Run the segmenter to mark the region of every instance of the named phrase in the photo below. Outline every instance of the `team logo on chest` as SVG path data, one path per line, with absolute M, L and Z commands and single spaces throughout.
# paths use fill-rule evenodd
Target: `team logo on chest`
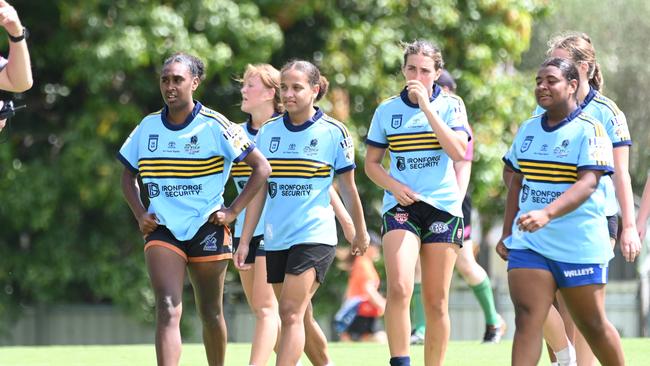
M 195 134 L 194 136 L 191 136 L 190 141 L 189 143 L 185 144 L 184 148 L 185 152 L 190 154 L 192 155 L 197 153 L 200 151 L 200 147 L 199 143 L 198 138 Z
M 270 197 L 273 198 L 276 196 L 277 192 L 277 183 L 275 182 L 270 182 L 268 186 L 268 192 Z
M 529 149 L 532 142 L 534 138 L 534 136 L 526 136 L 526 137 L 520 149 L 520 152 L 523 153 L 527 151 Z
M 151 153 L 152 152 L 156 151 L 158 147 L 158 143 L 159 135 L 155 134 L 156 135 L 151 134 L 153 135 L 149 135 L 148 145 L 148 149 Z
M 271 153 L 275 153 L 278 149 L 280 144 L 280 137 L 272 137 L 271 142 L 270 140 L 269 150 Z
M 398 115 L 392 115 L 391 127 L 395 129 L 399 128 L 402 124 L 402 115 L 400 114 L 396 114 Z
M 406 168 L 405 158 L 403 157 L 397 157 L 396 165 L 398 170 L 401 171 L 405 170 Z

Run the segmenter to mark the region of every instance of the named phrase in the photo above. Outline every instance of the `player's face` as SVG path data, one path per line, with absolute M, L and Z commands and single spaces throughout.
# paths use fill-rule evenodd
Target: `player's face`
M 307 75 L 303 72 L 295 69 L 291 69 L 283 72 L 281 76 L 280 92 L 282 101 L 287 111 L 290 115 L 307 113 L 311 109 L 319 90 L 319 86 L 310 86 Z
M 435 63 L 432 57 L 427 56 L 420 54 L 413 54 L 408 56 L 407 57 L 406 62 L 402 70 L 407 81 L 414 80 L 420 81 L 428 90 L 431 96 L 433 89 L 433 85 L 440 75 L 441 70 L 435 70 Z
M 160 79 L 160 88 L 163 99 L 169 108 L 180 109 L 192 103 L 192 93 L 197 88 L 200 78 L 192 76 L 188 66 L 179 62 L 173 62 L 163 68 Z
M 547 66 L 539 69 L 536 79 L 536 83 L 535 94 L 538 105 L 547 110 L 553 110 L 554 107 L 564 105 L 569 99 L 574 97 L 576 83 L 575 81 L 571 82 L 566 79 L 559 68 L 552 66 Z
M 274 92 L 272 88 L 269 88 L 264 85 L 259 75 L 251 75 L 244 80 L 240 90 L 242 98 L 241 110 L 246 113 L 251 113 L 258 108 L 265 105 L 267 103 L 272 103 Z

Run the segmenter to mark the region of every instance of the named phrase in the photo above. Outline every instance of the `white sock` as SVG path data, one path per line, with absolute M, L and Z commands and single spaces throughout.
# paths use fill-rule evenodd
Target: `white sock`
M 551 365 L 552 366 L 558 366 L 560 365 L 556 362 L 552 362 Z
M 554 353 L 557 359 L 558 366 L 576 366 L 576 356 L 574 347 L 570 344 L 566 348 L 562 350 Z

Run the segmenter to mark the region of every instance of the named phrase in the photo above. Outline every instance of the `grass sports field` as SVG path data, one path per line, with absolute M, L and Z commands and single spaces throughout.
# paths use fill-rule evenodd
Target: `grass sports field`
M 0 347 L 0 366 L 47 366 L 51 365 L 84 366 L 155 365 L 155 354 L 153 345 L 130 345 L 128 346 L 61 346 L 39 347 Z M 456 341 L 450 343 L 445 364 L 453 366 L 460 365 L 500 366 L 509 365 L 511 342 L 505 341 L 496 345 L 484 345 L 470 341 Z M 369 344 L 331 343 L 330 352 L 336 366 L 380 366 L 388 364 L 388 350 L 386 345 Z M 650 338 L 638 339 L 624 339 L 623 344 L 628 366 L 650 365 Z M 228 344 L 226 365 L 238 366 L 247 365 L 250 344 L 238 343 Z M 206 365 L 202 344 L 185 344 L 180 366 Z M 422 365 L 422 346 L 413 346 L 412 365 Z M 549 365 L 544 356 L 540 365 Z M 310 365 L 305 358 L 302 364 Z

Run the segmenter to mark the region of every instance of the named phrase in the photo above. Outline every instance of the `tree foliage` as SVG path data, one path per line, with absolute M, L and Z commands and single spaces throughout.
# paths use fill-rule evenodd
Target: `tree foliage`
M 483 0 L 340 0 L 328 2 L 313 0 L 277 1 L 273 0 L 245 1 L 56 0 L 39 3 L 38 7 L 15 4 L 32 35 L 30 42 L 36 86 L 23 97 L 29 109 L 12 122 L 12 130 L 3 132 L 9 142 L 0 145 L 0 314 L 9 315 L 22 304 L 64 302 L 112 302 L 126 306 L 140 316 L 151 315 L 152 297 L 143 261 L 141 240 L 134 219 L 122 198 L 119 181 L 122 166 L 113 159 L 120 145 L 142 116 L 162 107 L 156 76 L 163 59 L 178 50 L 194 53 L 206 61 L 207 76 L 195 97 L 237 121 L 244 118 L 238 109 L 238 86 L 234 79 L 247 63 L 270 62 L 279 67 L 292 56 L 315 60 L 332 83 L 333 91 L 321 105 L 346 121 L 357 140 L 358 164 L 362 167 L 363 141 L 375 105 L 402 89 L 400 40 L 429 39 L 441 45 L 447 66 L 458 79 L 459 94 L 464 98 L 477 139 L 473 187 L 478 206 L 488 219 L 499 214 L 501 157 L 517 125 L 532 109 L 532 84 L 513 67 L 528 46 L 533 18 L 544 15 L 545 1 Z M 381 193 L 358 168 L 357 179 L 371 229 L 378 229 L 378 208 Z

